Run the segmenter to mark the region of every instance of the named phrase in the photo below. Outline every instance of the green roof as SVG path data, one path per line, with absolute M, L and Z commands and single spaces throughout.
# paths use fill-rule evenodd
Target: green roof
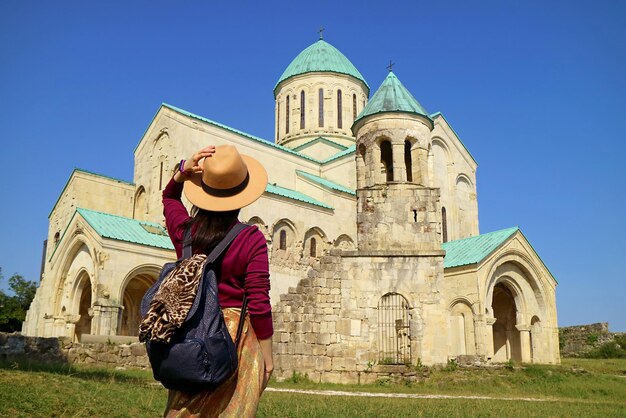
M 519 230 L 518 226 L 463 239 L 452 241 L 442 244 L 442 248 L 446 251 L 444 262 L 444 268 L 448 268 L 479 263 L 493 252 L 515 233 Z
M 268 184 L 266 188 L 266 192 L 272 194 L 292 199 L 298 201 L 307 203 L 313 205 L 328 209 L 334 209 L 334 208 L 311 197 L 300 192 L 290 189 L 279 186 L 275 184 Z
M 411 113 L 426 117 L 430 120 L 430 117 L 426 111 L 403 85 L 393 72 L 389 73 L 379 88 L 362 111 L 355 120 L 354 123 L 368 116 L 379 113 L 392 112 L 396 112 Z
M 323 178 L 300 170 L 296 170 L 296 173 L 314 182 L 331 189 L 337 191 L 345 193 L 352 195 L 356 195 L 355 191 L 351 189 L 333 182 L 329 180 Z
M 352 145 L 343 151 L 322 161 L 304 154 L 298 152 L 291 149 L 266 140 L 214 121 L 173 106 L 166 103 L 162 103 L 162 107 L 168 108 L 181 114 L 207 123 L 212 125 L 235 133 L 259 143 L 277 149 L 281 151 L 298 157 L 318 164 L 325 164 L 336 159 L 355 152 L 356 146 Z
M 141 221 L 120 216 L 95 211 L 81 208 L 76 210 L 85 220 L 101 237 L 106 238 L 164 249 L 173 250 L 174 248 L 165 228 L 156 223 Z
M 207 123 L 214 126 L 233 132 L 242 136 L 260 143 L 264 145 L 272 147 L 287 153 L 319 164 L 322 163 L 321 161 L 309 156 L 297 152 L 291 149 L 274 143 L 225 125 L 203 117 L 173 106 L 166 103 L 162 103 L 162 106 L 170 109 L 184 115 Z
M 292 149 L 295 151 L 300 152 L 300 150 L 305 149 L 315 144 L 319 143 L 323 143 L 329 145 L 342 151 L 348 148 L 348 147 L 321 136 L 320 136 L 310 141 L 305 143 L 304 143 Z
M 325 164 L 348 155 L 354 154 L 356 150 L 356 146 L 355 144 L 342 151 L 322 161 L 322 164 Z
M 361 81 L 365 84 L 367 91 L 369 95 L 369 87 L 363 76 L 349 60 L 338 50 L 333 46 L 321 39 L 319 40 L 302 51 L 289 65 L 280 77 L 274 89 L 274 96 L 281 82 L 298 75 L 314 72 L 329 72 L 349 75 Z

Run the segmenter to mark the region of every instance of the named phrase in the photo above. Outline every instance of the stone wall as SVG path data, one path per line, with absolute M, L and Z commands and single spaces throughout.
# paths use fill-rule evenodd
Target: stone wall
M 615 336 L 624 333 L 613 333 L 609 332 L 609 326 L 607 322 L 584 325 L 564 327 L 559 328 L 559 343 L 562 357 L 580 357 L 606 343 L 613 341 Z
M 94 364 L 111 367 L 149 368 L 149 363 L 144 344 L 137 342 L 122 344 L 111 343 L 107 341 L 87 343 L 76 343 L 67 338 L 57 338 L 29 337 L 15 334 L 0 333 L 0 361 L 7 362 L 22 360 L 45 363 Z

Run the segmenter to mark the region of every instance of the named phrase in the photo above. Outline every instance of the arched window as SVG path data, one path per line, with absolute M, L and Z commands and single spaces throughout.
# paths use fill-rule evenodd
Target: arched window
M 159 181 L 159 190 L 162 190 L 163 174 L 163 162 L 160 163 Z
M 287 246 L 287 235 L 285 230 L 281 230 L 280 232 L 279 247 L 280 250 L 286 250 Z
M 362 159 L 362 160 L 365 164 L 366 158 L 366 148 L 364 144 L 360 144 L 358 150 L 359 150 L 359 154 Z
M 317 257 L 316 240 L 315 238 L 311 238 L 310 243 L 310 256 L 313 257 Z
M 410 141 L 406 140 L 405 141 L 404 152 L 404 156 L 406 171 L 407 180 L 408 182 L 412 182 L 413 181 L 412 176 L 412 164 L 411 149 L 411 145 Z
M 340 130 L 342 127 L 342 91 L 338 89 L 337 94 L 337 126 Z
M 304 129 L 305 127 L 305 92 L 301 90 L 300 99 L 300 129 Z
M 385 176 L 387 182 L 394 181 L 393 174 L 393 164 L 391 143 L 386 140 L 380 143 L 381 159 L 382 166 Z
M 355 120 L 357 116 L 357 99 L 356 94 L 353 94 L 353 120 Z
M 276 124 L 277 122 L 276 131 L 276 142 L 278 142 L 280 125 L 280 103 L 278 100 L 277 105 L 277 115 Z
M 446 208 L 442 206 L 442 233 L 443 243 L 446 243 L 448 240 L 447 221 Z
M 318 96 L 319 106 L 318 126 L 323 128 L 324 124 L 324 95 L 322 87 L 321 89 L 320 87 Z
M 289 126 L 290 108 L 290 99 L 289 95 L 287 95 L 286 100 L 286 134 L 290 133 L 289 132 Z
M 378 318 L 379 364 L 411 364 L 410 334 L 409 319 L 409 305 L 407 300 L 401 295 L 397 293 L 388 293 L 381 298 L 378 304 Z

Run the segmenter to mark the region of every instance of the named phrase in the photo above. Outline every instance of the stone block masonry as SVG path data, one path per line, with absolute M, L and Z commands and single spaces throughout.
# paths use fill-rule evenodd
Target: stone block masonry
M 17 334 L 0 333 L 0 361 L 11 362 L 24 360 L 46 364 L 95 364 L 108 367 L 149 368 L 149 363 L 144 344 L 138 342 L 126 344 L 114 344 L 106 342 L 82 343 L 71 342 L 68 338 L 58 338 L 28 337 Z

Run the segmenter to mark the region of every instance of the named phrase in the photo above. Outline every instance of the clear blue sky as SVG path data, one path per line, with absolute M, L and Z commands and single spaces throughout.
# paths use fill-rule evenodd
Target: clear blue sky
M 558 280 L 557 299 L 559 325 L 608 321 L 613 331 L 626 331 L 626 222 L 622 216 L 626 205 L 626 177 L 623 163 L 626 146 L 626 1 L 448 1 L 442 2 L 284 1 L 179 2 L 165 1 L 48 2 L 7 0 L 0 2 L 0 165 L 4 168 L 0 214 L 0 265 L 6 278 L 15 272 L 37 281 L 49 213 L 75 166 L 132 182 L 133 150 L 162 101 L 272 141 L 274 137 L 274 106 L 272 88 L 284 69 L 300 51 L 315 41 L 320 24 L 327 28 L 323 36 L 351 60 L 375 91 L 385 77 L 388 61 L 395 61 L 394 73 L 429 112 L 442 111 L 478 162 L 478 192 L 481 233 L 518 225 Z

